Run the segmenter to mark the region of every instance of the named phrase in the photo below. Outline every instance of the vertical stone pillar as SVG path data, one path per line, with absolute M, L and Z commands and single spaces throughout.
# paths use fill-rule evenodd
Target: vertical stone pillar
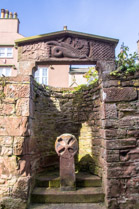
M 75 190 L 75 169 L 74 156 L 76 153 L 78 149 L 78 144 L 76 139 L 75 136 L 74 136 L 70 134 L 64 134 L 56 138 L 55 148 L 57 153 L 60 157 L 60 176 L 61 186 L 61 190 L 66 191 L 71 190 Z
M 138 112 L 138 86 L 139 74 L 129 75 L 127 77 L 119 76 L 118 77 L 109 75 L 114 68 L 113 64 L 109 62 L 98 62 L 98 68 L 100 73 L 101 87 L 101 111 L 100 113 L 102 122 L 100 132 L 102 140 L 102 154 L 101 159 L 103 163 L 103 184 L 105 192 L 106 203 L 109 209 L 120 208 L 125 209 L 129 207 L 134 208 L 138 208 L 138 198 L 139 196 L 136 189 L 136 182 L 133 187 L 134 179 L 138 178 L 137 164 L 138 158 L 136 154 L 138 153 L 138 123 L 139 119 Z

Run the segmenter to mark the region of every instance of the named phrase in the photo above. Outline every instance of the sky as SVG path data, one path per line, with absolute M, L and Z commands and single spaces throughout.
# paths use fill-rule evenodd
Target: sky
M 137 40 L 139 40 L 139 0 L 0 0 L 0 9 L 7 9 L 11 12 L 17 12 L 20 23 L 20 34 L 26 37 L 31 36 L 53 32 L 63 30 L 63 26 L 66 24 L 69 30 L 77 31 L 87 33 L 119 39 L 119 43 L 116 49 L 116 55 L 119 53 L 121 44 L 123 43 L 130 48 L 131 53 L 137 50 Z

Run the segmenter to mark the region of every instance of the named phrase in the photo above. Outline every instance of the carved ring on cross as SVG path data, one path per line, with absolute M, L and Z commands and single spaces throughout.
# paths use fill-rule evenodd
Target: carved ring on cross
M 70 159 L 69 158 L 75 157 L 73 156 L 77 153 L 78 149 L 78 144 L 77 140 L 74 135 L 68 134 L 63 134 L 58 137 L 57 138 L 55 144 L 55 149 L 57 153 L 60 157 L 66 158 Z

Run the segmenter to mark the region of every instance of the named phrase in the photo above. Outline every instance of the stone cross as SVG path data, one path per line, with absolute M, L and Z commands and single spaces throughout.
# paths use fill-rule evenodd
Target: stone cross
M 57 138 L 55 144 L 55 149 L 57 153 L 60 157 L 60 175 L 61 189 L 62 191 L 75 190 L 75 170 L 74 155 L 77 153 L 78 149 L 78 144 L 77 140 L 74 135 L 68 134 L 63 134 L 58 137 Z

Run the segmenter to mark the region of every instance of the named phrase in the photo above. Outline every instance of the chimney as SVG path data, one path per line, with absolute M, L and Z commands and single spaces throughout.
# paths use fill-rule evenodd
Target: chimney
M 67 26 L 64 26 L 63 30 L 67 30 Z
M 9 17 L 11 20 L 13 18 L 13 14 L 14 13 L 10 12 Z
M 7 10 L 5 10 L 5 18 L 9 18 L 9 11 Z
M 17 19 L 17 14 L 18 13 L 14 12 L 14 18 Z
M 1 9 L 1 18 L 5 18 L 5 9 Z

